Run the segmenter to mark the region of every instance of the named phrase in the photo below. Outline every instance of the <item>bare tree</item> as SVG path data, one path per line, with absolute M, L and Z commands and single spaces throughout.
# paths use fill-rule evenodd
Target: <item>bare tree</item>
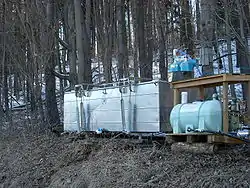
M 159 0 L 155 1 L 155 6 L 156 16 L 155 21 L 158 38 L 159 50 L 159 69 L 162 81 L 167 79 L 167 58 L 166 39 L 167 36 L 166 33 L 169 32 L 169 29 L 165 30 L 170 26 L 165 27 L 165 25 L 169 25 L 168 20 L 166 20 L 167 11 L 169 11 L 164 7 L 170 8 L 168 4 L 168 6 L 166 6 L 161 2 Z
M 153 39 L 153 4 L 151 0 L 148 0 L 147 2 L 146 11 L 147 15 L 146 20 L 146 33 L 147 51 L 147 62 L 146 60 L 147 66 L 146 64 L 145 70 L 146 78 L 150 79 L 151 81 L 153 78 L 152 72 L 153 62 L 153 50 L 154 46 Z
M 228 63 L 229 73 L 233 74 L 233 69 L 232 52 L 232 34 L 230 24 L 231 23 L 230 4 L 229 0 L 224 0 L 223 2 L 225 13 L 225 21 L 226 39 L 227 47 L 228 59 Z M 234 98 L 236 98 L 235 88 L 234 85 L 230 85 L 231 95 Z
M 47 41 L 48 47 L 47 52 L 49 53 L 48 57 L 48 61 L 45 65 L 45 82 L 46 102 L 46 115 L 48 123 L 53 126 L 59 124 L 60 122 L 59 114 L 57 104 L 56 95 L 55 90 L 56 92 L 55 78 L 54 74 L 55 62 L 55 22 L 55 1 L 53 0 L 49 0 L 47 4 L 47 20 L 48 24 L 47 31 Z
M 118 11 L 117 11 L 118 29 L 118 74 L 119 78 L 128 77 L 128 55 L 127 42 L 127 38 L 125 14 L 125 0 L 118 0 L 117 3 Z
M 137 31 L 138 43 L 139 59 L 140 75 L 141 79 L 146 80 L 150 79 L 153 77 L 147 74 L 148 73 L 147 69 L 149 68 L 148 65 L 147 61 L 146 50 L 145 45 L 146 47 L 145 36 L 145 9 L 144 2 L 146 2 L 142 0 L 138 0 L 137 3 L 136 15 L 137 19 Z
M 249 36 L 250 32 L 249 27 L 250 23 L 249 18 L 250 18 L 249 7 L 249 1 L 247 0 L 236 0 L 236 2 L 238 13 L 238 19 L 237 19 L 235 27 L 240 29 L 236 32 L 240 34 L 236 38 L 237 57 L 237 61 L 239 68 L 240 66 L 240 72 L 244 74 L 248 74 L 250 71 L 249 66 L 250 68 L 250 58 L 248 46 L 247 36 Z M 249 94 L 247 91 L 249 90 L 247 84 L 242 84 L 243 92 L 243 97 L 245 100 L 249 100 Z

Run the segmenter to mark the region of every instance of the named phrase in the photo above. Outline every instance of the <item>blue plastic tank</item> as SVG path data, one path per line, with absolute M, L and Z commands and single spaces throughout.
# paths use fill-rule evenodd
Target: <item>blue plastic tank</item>
M 194 68 L 196 65 L 196 60 L 194 59 L 189 59 L 189 60 L 181 62 L 180 65 L 180 71 L 185 72 L 192 72 Z
M 171 64 L 170 65 L 168 69 L 168 72 L 179 72 L 180 70 L 179 62 L 175 62 Z
M 201 102 L 200 101 L 191 103 L 179 104 L 175 106 L 174 107 L 171 112 L 170 117 L 170 123 L 173 129 L 173 133 L 187 133 L 187 129 L 189 128 L 197 130 L 221 131 L 222 129 L 222 115 L 223 117 L 222 110 L 222 105 L 220 101 L 215 99 L 207 101 Z

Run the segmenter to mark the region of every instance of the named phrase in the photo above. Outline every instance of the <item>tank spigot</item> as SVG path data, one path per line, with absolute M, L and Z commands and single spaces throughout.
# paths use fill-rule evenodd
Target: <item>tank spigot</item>
M 187 128 L 187 132 L 190 132 L 195 131 L 189 127 Z

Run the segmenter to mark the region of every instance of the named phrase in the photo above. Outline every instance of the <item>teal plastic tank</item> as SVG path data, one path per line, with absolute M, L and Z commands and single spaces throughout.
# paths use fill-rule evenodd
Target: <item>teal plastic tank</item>
M 200 101 L 191 103 L 179 104 L 175 106 L 174 107 L 171 112 L 170 117 L 170 122 L 173 129 L 173 133 L 187 133 L 187 129 L 190 127 L 191 129 L 215 131 L 221 131 L 222 129 L 222 106 L 221 102 L 215 99 L 207 101 L 201 102 Z

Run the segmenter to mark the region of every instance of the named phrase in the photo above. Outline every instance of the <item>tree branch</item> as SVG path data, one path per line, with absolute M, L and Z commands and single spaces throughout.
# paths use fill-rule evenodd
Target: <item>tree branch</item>
M 234 55 L 238 54 L 236 53 L 227 53 L 229 54 L 225 54 L 221 56 L 220 56 L 217 58 L 213 59 L 213 61 L 216 61 L 227 56 Z
M 68 45 L 69 46 L 64 40 L 63 40 L 59 37 L 58 38 L 59 42 L 64 48 L 69 49 Z
M 65 74 L 59 73 L 55 71 L 53 72 L 54 76 L 55 76 L 61 79 L 68 80 L 70 80 L 69 75 L 70 74 Z

